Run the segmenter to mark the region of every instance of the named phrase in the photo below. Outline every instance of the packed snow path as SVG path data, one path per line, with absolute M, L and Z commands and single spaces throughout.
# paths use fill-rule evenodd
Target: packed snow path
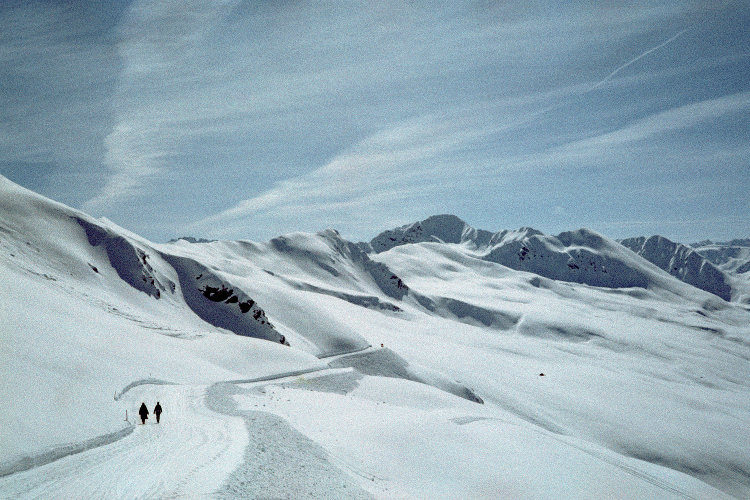
M 141 383 L 133 385 L 116 396 L 129 407 L 128 416 L 135 429 L 131 434 L 113 443 L 92 448 L 28 470 L 0 478 L 0 499 L 132 499 L 267 498 L 270 493 L 272 498 L 369 499 L 374 498 L 328 461 L 325 450 L 277 416 L 263 412 L 238 411 L 233 398 L 236 384 L 282 379 L 312 371 L 300 371 L 204 386 L 185 386 Z M 150 413 L 145 425 L 141 425 L 137 410 L 144 401 Z M 153 408 L 158 400 L 164 410 L 160 423 L 156 423 Z
M 204 498 L 219 489 L 241 460 L 247 443 L 244 420 L 216 414 L 204 406 L 205 386 L 139 386 L 129 391 L 123 398 L 132 403 L 133 410 L 129 411 L 130 422 L 138 422 L 133 433 L 117 442 L 63 458 L 44 466 L 17 473 L 0 479 L 0 497 L 20 499 L 64 498 L 69 499 L 99 499 Z M 143 426 L 135 413 L 143 400 L 152 412 L 157 399 L 165 410 L 158 425 L 152 414 Z
M 220 382 L 209 386 L 136 385 L 121 396 L 133 420 L 142 401 L 152 410 L 158 399 L 165 411 L 158 425 L 151 414 L 145 425 L 136 424 L 133 433 L 116 442 L 72 455 L 49 464 L 0 478 L 0 499 L 223 499 L 270 498 L 327 500 L 497 498 L 536 500 L 551 498 L 598 498 L 616 491 L 622 499 L 729 499 L 723 493 L 680 473 L 618 455 L 593 445 L 556 435 L 499 411 L 497 407 L 476 404 L 429 386 L 402 379 L 365 376 L 347 368 L 323 370 L 268 380 Z

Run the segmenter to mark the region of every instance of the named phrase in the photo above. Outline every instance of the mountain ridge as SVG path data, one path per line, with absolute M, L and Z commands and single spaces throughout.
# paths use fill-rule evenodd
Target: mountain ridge
M 490 231 L 474 229 L 456 215 L 435 215 L 424 220 L 381 232 L 368 243 L 359 243 L 364 250 L 379 253 L 403 245 L 436 242 L 470 246 L 485 260 L 521 271 L 531 272 L 547 278 L 609 288 L 648 287 L 652 279 L 648 270 L 637 269 L 632 260 L 618 253 L 614 246 L 619 244 L 681 281 L 717 296 L 726 301 L 750 301 L 750 297 L 741 293 L 743 288 L 733 284 L 733 280 L 723 271 L 714 266 L 709 260 L 687 246 L 674 243 L 660 236 L 633 238 L 617 241 L 611 240 L 587 228 L 563 232 L 556 236 L 548 236 L 537 230 L 526 227 L 515 230 Z
M 621 240 L 620 243 L 684 282 L 715 294 L 729 302 L 732 298 L 732 287 L 726 274 L 716 267 L 707 259 L 688 246 L 673 242 L 662 236 L 652 236 L 648 238 L 643 237 Z

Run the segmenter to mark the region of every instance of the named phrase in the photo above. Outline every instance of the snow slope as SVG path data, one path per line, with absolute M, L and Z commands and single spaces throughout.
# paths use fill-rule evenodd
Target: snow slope
M 736 240 L 723 243 L 706 242 L 693 245 L 695 252 L 707 259 L 731 278 L 733 294 L 733 300 L 746 304 L 750 304 L 750 239 Z
M 151 245 L 126 232 L 38 196 L 2 180 L 0 202 L 0 263 L 5 291 L 1 307 L 2 319 L 2 399 L 5 403 L 0 418 L 4 430 L 0 443 L 4 462 L 11 463 L 55 445 L 66 444 L 117 431 L 123 427 L 124 408 L 113 411 L 114 395 L 135 380 L 155 379 L 176 383 L 203 384 L 220 380 L 319 367 L 324 365 L 310 354 L 265 341 L 239 337 L 201 319 L 183 302 L 178 276 Z M 112 234 L 117 243 L 110 245 L 92 243 L 81 220 Z M 138 253 L 148 254 L 145 266 Z
M 456 218 L 439 216 L 418 235 L 397 245 L 351 244 L 335 231 L 285 235 L 265 243 L 242 241 L 151 243 L 107 221 L 95 219 L 23 189 L 0 177 L 0 272 L 6 290 L 0 309 L 0 374 L 1 378 L 0 435 L 0 498 L 377 498 L 381 499 L 546 498 L 746 498 L 750 493 L 749 311 L 682 282 L 608 238 L 583 230 L 548 238 L 533 231 L 495 233 L 473 230 Z M 152 409 L 157 399 L 165 409 L 161 424 L 133 425 L 141 401 Z
M 620 243 L 679 279 L 694 286 L 714 294 L 727 301 L 732 300 L 732 290 L 729 277 L 723 272 L 714 266 L 711 262 L 689 247 L 675 243 L 661 236 L 653 236 L 648 238 L 643 237 L 624 239 Z

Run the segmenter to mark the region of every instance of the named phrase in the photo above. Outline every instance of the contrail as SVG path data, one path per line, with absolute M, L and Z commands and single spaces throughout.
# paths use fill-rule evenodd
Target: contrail
M 670 38 L 664 42 L 650 49 L 624 64 L 619 67 L 612 72 L 606 77 L 591 88 L 590 90 L 594 90 L 608 81 L 612 78 L 618 73 L 622 70 L 631 65 L 642 58 L 655 51 L 667 45 L 685 33 L 689 29 L 683 29 L 675 35 Z

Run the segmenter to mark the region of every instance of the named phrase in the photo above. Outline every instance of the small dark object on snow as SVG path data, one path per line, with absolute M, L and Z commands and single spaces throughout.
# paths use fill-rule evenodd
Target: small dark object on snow
M 156 417 L 157 424 L 158 424 L 160 420 L 160 416 L 162 412 L 162 408 L 159 402 L 158 401 L 154 409 L 154 413 Z
M 545 374 L 544 373 L 540 373 L 539 376 L 545 376 Z
M 142 404 L 139 410 L 139 414 L 141 418 L 143 424 L 145 425 L 145 421 L 148 417 L 149 412 L 144 402 Z

